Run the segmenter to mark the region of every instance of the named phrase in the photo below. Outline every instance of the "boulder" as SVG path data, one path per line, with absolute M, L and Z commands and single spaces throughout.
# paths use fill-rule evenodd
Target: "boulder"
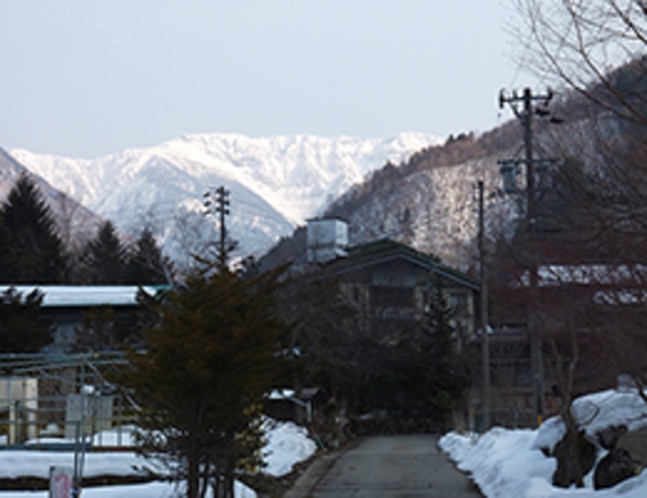
M 610 488 L 627 479 L 636 475 L 639 471 L 639 467 L 632 459 L 629 453 L 625 449 L 617 448 L 609 452 L 605 457 L 601 459 L 596 468 L 594 475 L 594 489 L 599 489 Z
M 601 447 L 607 450 L 611 451 L 615 448 L 620 437 L 627 433 L 627 426 L 623 424 L 615 426 L 610 426 L 603 429 L 596 433 L 596 437 Z
M 619 438 L 615 448 L 626 450 L 634 462 L 643 467 L 647 466 L 647 427 L 633 431 L 627 432 Z
M 618 437 L 614 448 L 599 462 L 594 475 L 594 485 L 595 489 L 602 489 L 611 487 L 623 481 L 640 473 L 647 464 L 647 427 L 633 431 L 626 432 Z
M 557 468 L 553 475 L 553 483 L 555 486 L 567 488 L 574 484 L 580 486 L 583 478 L 593 467 L 595 463 L 597 454 L 597 449 L 595 445 L 586 439 L 585 433 L 582 429 L 574 436 L 570 436 L 567 432 L 560 441 L 556 444 L 553 455 L 557 460 Z

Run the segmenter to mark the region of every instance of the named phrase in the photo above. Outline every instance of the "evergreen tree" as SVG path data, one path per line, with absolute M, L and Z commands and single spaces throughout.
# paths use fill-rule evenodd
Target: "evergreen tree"
M 38 318 L 43 296 L 38 290 L 34 290 L 24 298 L 15 288 L 11 287 L 0 296 L 0 353 L 25 353 L 38 352 L 53 341 L 50 324 Z
M 168 283 L 172 268 L 170 260 L 163 255 L 151 231 L 145 228 L 137 241 L 135 249 L 128 261 L 126 272 L 126 283 L 137 285 L 147 285 Z
M 75 328 L 70 346 L 72 352 L 92 353 L 117 350 L 120 342 L 119 332 L 120 328 L 119 318 L 113 309 L 108 306 L 101 306 L 83 313 L 83 323 L 81 327 Z
M 137 296 L 138 306 L 136 310 L 127 312 L 118 312 L 112 307 L 106 305 L 93 308 L 83 313 L 83 325 L 75 328 L 68 347 L 71 352 L 87 353 L 108 352 L 116 351 L 126 347 L 133 347 L 138 348 L 143 347 L 142 329 L 156 320 L 148 303 L 153 298 L 141 288 Z
M 465 389 L 469 386 L 470 380 L 467 367 L 464 363 L 464 352 L 459 351 L 459 346 L 452 322 L 452 311 L 447 299 L 441 287 L 437 284 L 432 287 L 430 294 L 428 322 L 428 339 L 423 355 L 424 360 L 428 368 L 424 375 L 429 381 L 431 397 L 429 401 L 433 412 L 443 418 L 450 414 L 462 401 Z
M 133 390 L 135 398 L 142 408 L 140 423 L 144 431 L 141 438 L 142 450 L 145 454 L 168 461 L 177 473 L 176 478 L 187 480 L 187 495 L 191 498 L 203 496 L 208 487 L 213 486 L 215 498 L 233 498 L 233 484 L 236 474 L 259 463 L 259 451 L 262 444 L 259 428 L 260 405 L 264 395 L 276 385 L 281 359 L 280 352 L 290 330 L 279 318 L 274 296 L 278 285 L 279 272 L 266 273 L 247 279 L 221 266 L 217 271 L 204 271 L 189 275 L 182 286 L 164 294 L 163 298 L 150 303 L 158 318 L 144 329 L 145 348 L 128 350 L 129 366 L 119 377 L 119 382 Z
M 86 245 L 82 258 L 82 263 L 84 268 L 85 274 L 84 280 L 88 283 L 96 285 L 113 285 L 124 284 L 126 276 L 127 254 L 126 249 L 117 235 L 115 226 L 110 221 L 106 221 L 100 227 L 96 237 Z
M 26 174 L 21 174 L 0 210 L 0 280 L 9 283 L 32 283 L 53 284 L 65 282 L 69 263 L 61 240 L 57 233 L 57 229 L 50 210 L 32 179 Z
M 427 319 L 419 324 L 411 324 L 395 343 L 367 342 L 363 349 L 374 364 L 373 374 L 364 383 L 359 393 L 359 405 L 362 411 L 387 410 L 394 419 L 411 419 L 432 421 L 436 429 L 444 425 L 453 411 L 459 406 L 470 380 L 464 361 L 463 354 L 459 351 L 452 321 L 452 312 L 442 289 L 439 285 L 433 285 L 429 293 Z

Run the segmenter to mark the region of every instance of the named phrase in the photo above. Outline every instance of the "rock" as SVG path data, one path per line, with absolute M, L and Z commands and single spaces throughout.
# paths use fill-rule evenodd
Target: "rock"
M 614 449 L 620 437 L 627 433 L 627 426 L 623 424 L 620 425 L 608 427 L 596 433 L 596 437 L 600 445 L 605 449 L 610 451 Z
M 557 461 L 557 468 L 553 475 L 553 485 L 560 487 L 567 488 L 574 484 L 581 486 L 583 477 L 593 468 L 596 460 L 597 450 L 595 445 L 586 439 L 585 432 L 582 430 L 577 433 L 573 442 L 573 437 L 567 433 L 556 445 L 553 454 Z
M 647 428 L 643 428 L 638 430 L 632 431 L 619 435 L 614 449 L 599 462 L 594 475 L 594 485 L 596 489 L 602 489 L 611 487 L 623 481 L 640 473 L 647 464 Z M 598 433 L 598 438 L 600 441 L 600 436 Z
M 640 468 L 632 459 L 629 453 L 625 449 L 617 448 L 608 453 L 597 465 L 594 475 L 594 488 L 597 490 L 612 487 L 621 482 L 629 478 L 634 476 L 639 472 Z
M 643 428 L 637 430 L 628 432 L 620 437 L 616 445 L 616 448 L 626 450 L 630 456 L 632 460 L 643 467 L 647 466 L 647 428 Z

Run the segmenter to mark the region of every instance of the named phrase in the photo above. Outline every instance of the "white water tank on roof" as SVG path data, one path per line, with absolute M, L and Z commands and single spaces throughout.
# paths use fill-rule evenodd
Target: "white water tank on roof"
M 346 256 L 346 249 L 348 246 L 348 226 L 344 221 L 337 219 L 315 219 L 308 220 L 307 229 L 307 261 L 310 263 L 323 263 L 337 258 Z

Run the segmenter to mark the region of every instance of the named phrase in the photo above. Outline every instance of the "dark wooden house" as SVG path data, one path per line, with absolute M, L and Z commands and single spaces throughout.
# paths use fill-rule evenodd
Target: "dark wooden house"
M 435 286 L 440 287 L 451 308 L 453 325 L 457 340 L 463 344 L 475 337 L 476 306 L 479 284 L 474 278 L 442 264 L 438 259 L 390 239 L 382 239 L 349 249 L 345 255 L 320 264 L 313 271 L 318 277 L 337 281 L 343 293 L 359 310 L 363 328 L 374 330 L 376 334 L 391 334 L 394 339 L 408 329 L 407 324 L 420 323 L 428 309 L 430 294 Z

